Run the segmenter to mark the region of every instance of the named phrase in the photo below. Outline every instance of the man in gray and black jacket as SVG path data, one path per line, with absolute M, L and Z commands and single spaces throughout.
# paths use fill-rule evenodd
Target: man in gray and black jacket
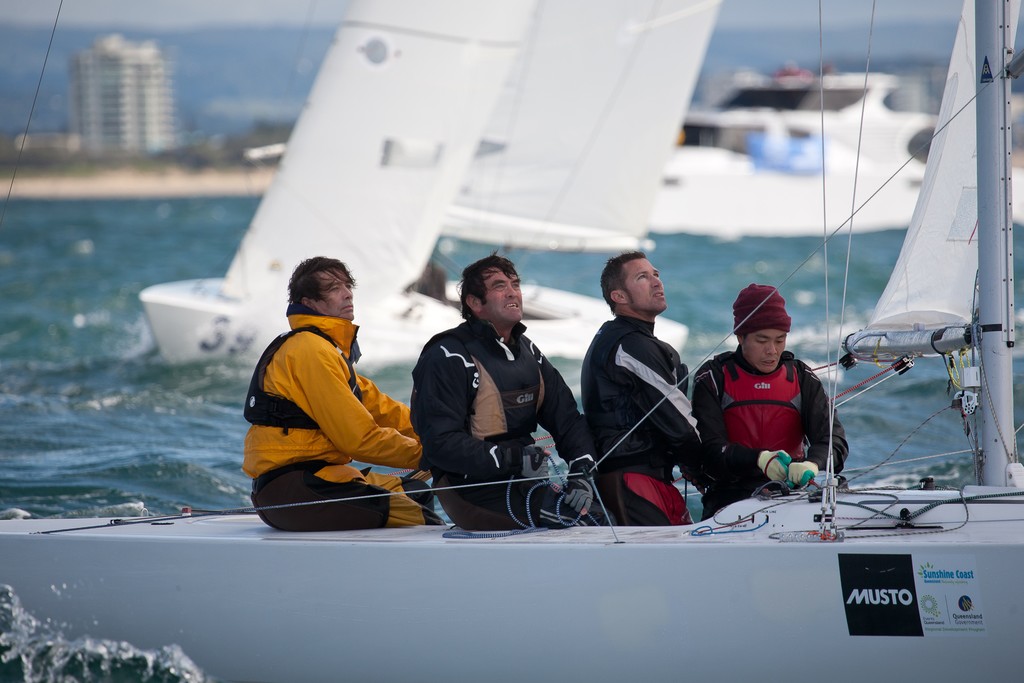
M 602 326 L 590 346 L 581 371 L 584 414 L 590 426 L 600 455 L 598 484 L 603 500 L 620 524 L 641 526 L 686 524 L 691 522 L 684 498 L 674 483 L 673 467 L 679 466 L 684 477 L 699 481 L 700 440 L 686 395 L 687 371 L 674 348 L 654 336 L 655 318 L 668 308 L 659 273 L 641 251 L 623 253 L 608 260 L 601 277 L 602 294 L 616 317 Z

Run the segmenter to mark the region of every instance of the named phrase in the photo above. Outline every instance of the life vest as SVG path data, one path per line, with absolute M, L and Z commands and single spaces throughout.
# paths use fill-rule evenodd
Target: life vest
M 266 370 L 272 358 L 287 339 L 300 332 L 311 332 L 325 339 L 338 349 L 349 369 L 349 386 L 358 400 L 362 401 L 362 394 L 357 382 L 353 361 L 343 353 L 332 338 L 325 332 L 314 326 L 306 326 L 283 333 L 274 339 L 263 353 L 255 368 L 251 379 L 243 412 L 244 418 L 253 425 L 281 427 L 287 433 L 289 429 L 319 429 L 319 425 L 295 403 L 283 397 L 266 393 L 263 388 Z
M 445 344 L 445 338 L 455 337 L 469 354 L 469 358 L 462 361 L 473 366 L 467 373 L 470 410 L 465 428 L 477 439 L 495 441 L 526 439 L 532 444 L 532 434 L 537 428 L 537 415 L 544 398 L 544 386 L 540 368 L 542 357 L 527 337 L 519 336 L 520 353 L 513 359 L 495 359 L 493 350 L 487 345 L 499 343 L 495 340 L 481 339 L 465 324 L 435 336 L 427 343 L 426 347 L 439 343 L 449 355 L 461 355 L 458 349 Z
M 784 361 L 773 373 L 766 375 L 756 375 L 742 369 L 732 359 L 722 363 L 724 383 L 721 404 L 729 440 L 757 450 L 784 450 L 795 459 L 802 459 L 804 452 L 804 433 L 802 424 L 800 387 L 795 365 L 792 361 Z

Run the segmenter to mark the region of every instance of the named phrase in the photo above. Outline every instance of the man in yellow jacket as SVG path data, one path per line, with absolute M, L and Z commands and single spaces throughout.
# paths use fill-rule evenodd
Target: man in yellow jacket
M 387 396 L 370 380 L 357 374 L 353 363 L 359 359 L 353 301 L 354 280 L 344 262 L 323 256 L 305 260 L 295 268 L 289 283 L 288 319 L 291 330 L 272 341 L 256 366 L 246 400 L 245 417 L 252 424 L 245 438 L 243 470 L 253 479 L 252 501 L 262 519 L 272 527 L 293 531 L 340 530 L 444 523 L 433 511 L 433 499 L 418 470 L 422 447 L 411 425 L 408 406 Z M 412 476 L 402 477 L 357 469 L 352 462 L 414 470 Z

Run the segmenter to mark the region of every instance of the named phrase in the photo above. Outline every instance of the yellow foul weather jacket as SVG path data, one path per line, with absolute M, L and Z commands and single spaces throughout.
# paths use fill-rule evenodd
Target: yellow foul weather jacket
M 333 482 L 359 481 L 400 491 L 399 478 L 372 473 L 366 477 L 351 464 L 354 460 L 362 463 L 400 468 L 418 468 L 422 447 L 411 425 L 408 406 L 387 396 L 369 379 L 357 375 L 356 381 L 362 395 L 361 402 L 350 388 L 350 367 L 345 358 L 350 356 L 358 327 L 348 320 L 327 316 L 295 314 L 288 316 L 291 329 L 314 326 L 325 332 L 338 344 L 337 348 L 316 334 L 300 333 L 288 338 L 273 357 L 266 371 L 263 387 L 266 393 L 289 399 L 318 424 L 318 429 L 283 429 L 279 427 L 252 425 L 245 438 L 243 470 L 253 479 L 279 467 L 300 462 L 318 460 L 330 463 L 315 473 L 318 478 Z

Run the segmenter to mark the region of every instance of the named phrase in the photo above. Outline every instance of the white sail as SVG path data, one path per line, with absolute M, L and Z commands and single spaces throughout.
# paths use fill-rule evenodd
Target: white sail
M 647 232 L 648 219 L 661 176 L 692 95 L 721 0 L 638 1 L 634 0 L 560 0 L 539 3 L 532 30 L 486 131 L 486 135 L 462 189 L 444 224 L 445 234 L 483 242 L 538 249 L 581 250 L 617 250 L 637 247 Z
M 866 328 L 850 336 L 846 347 L 856 355 L 886 358 L 907 354 L 930 354 L 949 351 L 969 343 L 966 327 L 970 325 L 977 304 L 976 281 L 978 266 L 978 200 L 976 160 L 977 152 L 975 97 L 980 74 L 975 53 L 975 22 L 973 2 L 967 2 L 961 15 L 951 58 L 935 135 L 930 150 L 922 189 L 895 268 Z M 1013 1 L 1011 14 L 1015 26 L 1020 3 Z
M 435 244 L 440 218 L 475 148 L 477 135 L 491 108 L 523 30 L 521 2 L 483 8 L 473 1 L 430 3 L 392 1 L 354 2 L 318 75 L 306 107 L 291 136 L 281 167 L 257 212 L 226 276 L 223 292 L 230 297 L 281 302 L 293 267 L 313 249 L 342 258 L 358 277 L 360 304 L 369 306 L 413 282 L 425 268 Z

